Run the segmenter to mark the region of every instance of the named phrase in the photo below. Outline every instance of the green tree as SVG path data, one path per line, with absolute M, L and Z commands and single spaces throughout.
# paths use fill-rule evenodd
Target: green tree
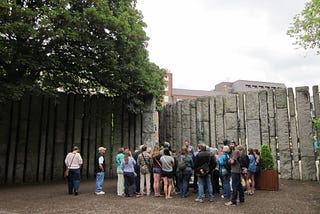
M 86 94 L 101 93 L 111 96 L 120 96 L 125 98 L 132 110 L 137 109 L 143 102 L 144 98 L 152 95 L 159 98 L 163 92 L 164 85 L 163 76 L 163 70 L 149 61 L 146 47 L 148 38 L 143 28 L 147 25 L 142 20 L 142 14 L 135 8 L 136 0 L 86 0 L 82 1 L 76 0 L 21 0 L 11 1 L 0 1 L 0 101 L 6 98 L 19 98 L 25 90 L 38 90 L 47 93 L 55 92 L 59 88 L 71 93 Z
M 318 54 L 320 53 L 320 0 L 312 0 L 309 2 L 307 2 L 303 11 L 295 16 L 287 32 L 290 37 L 294 37 L 296 41 L 294 44 L 299 46 L 305 49 L 316 49 Z

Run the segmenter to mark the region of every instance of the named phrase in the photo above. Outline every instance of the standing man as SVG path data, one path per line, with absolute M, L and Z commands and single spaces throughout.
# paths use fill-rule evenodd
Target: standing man
M 213 166 L 213 161 L 211 161 L 211 156 L 205 144 L 200 144 L 199 149 L 200 147 L 200 152 L 196 155 L 195 160 L 195 174 L 197 175 L 198 179 L 198 197 L 194 200 L 198 202 L 203 202 L 203 198 L 205 194 L 205 187 L 207 187 L 209 195 L 209 201 L 213 203 L 213 192 L 211 180 L 211 172 L 214 167 Z
M 194 155 L 194 150 L 193 146 L 191 146 L 189 141 L 187 140 L 185 140 L 184 143 L 187 149 L 190 156 L 193 157 Z
M 239 161 L 240 155 L 239 146 L 241 150 L 242 149 L 243 149 L 242 145 L 240 145 L 236 147 L 236 148 L 232 153 L 230 160 L 231 168 L 232 188 L 232 190 L 231 201 L 230 201 L 224 204 L 228 206 L 233 205 L 233 206 L 237 205 L 237 200 L 238 194 L 239 192 L 239 199 L 240 203 L 243 203 L 244 201 L 244 191 L 241 182 L 241 169 Z
M 97 160 L 96 179 L 96 187 L 95 194 L 98 195 L 103 195 L 106 193 L 102 191 L 104 179 L 105 171 L 106 167 L 105 164 L 104 155 L 106 151 L 106 148 L 104 147 L 99 147 L 98 150 Z

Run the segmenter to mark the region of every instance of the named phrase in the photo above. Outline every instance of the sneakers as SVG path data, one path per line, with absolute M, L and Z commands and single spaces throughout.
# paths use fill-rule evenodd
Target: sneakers
M 104 195 L 106 193 L 102 191 L 99 192 L 95 192 L 96 195 Z
M 227 206 L 231 206 L 229 205 L 234 206 L 235 206 L 237 205 L 231 202 L 233 201 L 230 201 L 224 204 Z
M 203 203 L 203 199 L 199 198 L 196 198 L 195 201 L 198 202 Z

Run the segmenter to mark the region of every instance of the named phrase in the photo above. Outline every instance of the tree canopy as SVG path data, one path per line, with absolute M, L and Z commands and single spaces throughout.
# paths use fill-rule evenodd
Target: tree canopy
M 295 38 L 296 42 L 294 44 L 299 46 L 305 49 L 315 49 L 319 55 L 320 51 L 320 0 L 312 0 L 309 2 L 307 2 L 303 11 L 295 16 L 287 32 L 288 35 Z
M 160 103 L 164 85 L 163 76 L 164 70 L 148 60 L 148 53 L 146 49 L 148 38 L 143 28 L 147 25 L 142 21 L 143 15 L 136 9 L 136 0 L 16 0 L 0 1 L 0 101 L 9 98 L 19 98 L 27 90 L 36 90 L 48 93 L 55 92 L 59 88 L 68 93 L 87 94 L 103 93 L 108 96 L 120 96 L 126 98 L 128 105 L 133 109 L 143 103 L 144 97 L 151 95 L 157 97 Z

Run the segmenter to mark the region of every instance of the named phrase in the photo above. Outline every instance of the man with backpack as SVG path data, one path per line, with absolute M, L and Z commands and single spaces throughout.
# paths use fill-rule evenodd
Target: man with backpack
M 244 148 L 242 145 L 238 145 L 234 151 L 233 151 L 230 159 L 231 169 L 232 186 L 233 192 L 232 191 L 231 201 L 230 201 L 224 204 L 230 207 L 230 205 L 235 206 L 237 205 L 237 200 L 238 194 L 239 192 L 239 199 L 240 203 L 243 203 L 244 201 L 244 191 L 241 182 L 241 175 L 240 177 L 241 169 L 239 160 L 240 156 L 240 151 L 244 150 Z

